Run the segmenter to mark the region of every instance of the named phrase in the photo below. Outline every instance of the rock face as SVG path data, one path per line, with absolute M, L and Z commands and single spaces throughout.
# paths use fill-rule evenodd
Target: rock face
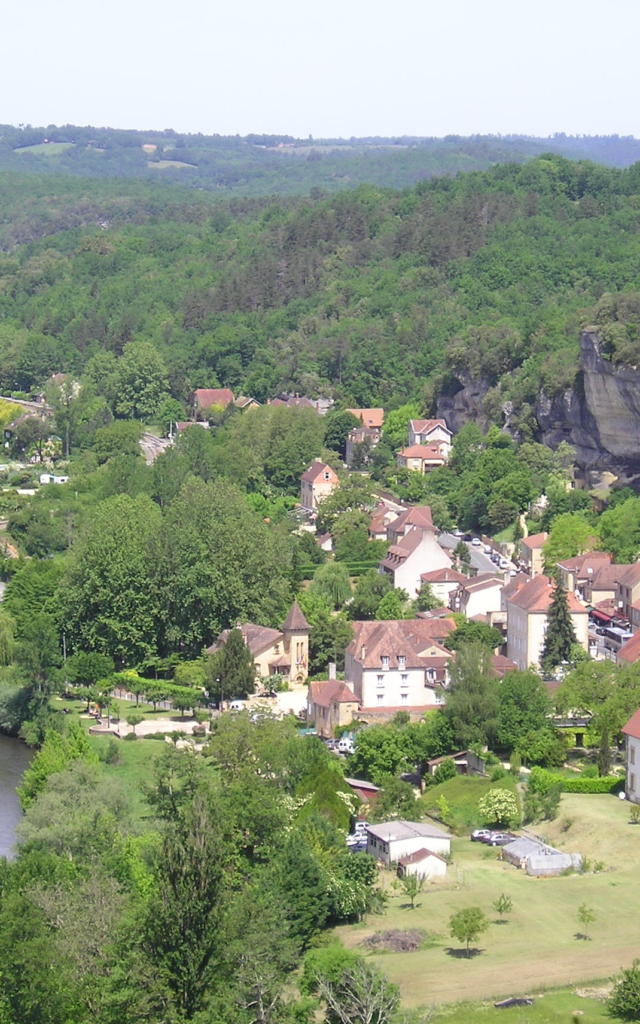
M 627 480 L 640 477 L 640 369 L 616 365 L 602 357 L 600 336 L 597 328 L 588 328 L 582 332 L 580 340 L 580 363 L 574 386 L 551 397 L 541 390 L 536 404 L 535 413 L 539 428 L 537 439 L 553 449 L 563 440 L 575 447 L 577 465 L 585 471 L 606 469 Z M 485 399 L 491 385 L 487 380 L 477 380 L 458 373 L 459 390 L 440 395 L 437 404 L 437 415 L 445 419 L 454 433 L 471 420 L 485 430 L 490 423 L 484 409 Z M 507 404 L 503 410 L 505 417 L 505 428 L 509 430 L 509 409 Z
M 536 408 L 536 415 L 540 428 L 540 441 L 554 448 L 561 440 L 566 440 L 576 448 L 578 464 L 585 469 L 610 469 L 624 477 L 636 477 L 640 472 L 640 370 L 614 364 L 602 357 L 598 331 L 592 327 L 582 332 L 580 343 L 580 369 L 573 388 L 551 398 L 541 393 Z
M 451 393 L 441 394 L 437 400 L 436 415 L 446 420 L 448 426 L 454 433 L 458 431 L 469 422 L 474 422 L 483 430 L 488 429 L 489 419 L 484 411 L 484 400 L 491 386 L 488 381 L 481 379 L 475 379 L 462 373 L 457 373 L 456 378 L 460 385 L 459 389 Z

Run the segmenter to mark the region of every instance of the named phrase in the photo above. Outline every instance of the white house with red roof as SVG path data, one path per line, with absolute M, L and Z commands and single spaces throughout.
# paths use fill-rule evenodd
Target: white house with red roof
M 434 596 L 437 600 L 441 601 L 442 605 L 452 607 L 451 602 L 452 595 L 455 593 L 459 586 L 464 585 L 469 579 L 469 577 L 461 573 L 454 568 L 450 566 L 428 572 L 422 573 L 420 578 L 421 584 L 425 584 L 429 586 Z
M 453 434 L 448 428 L 444 419 L 411 419 L 408 425 L 408 446 L 438 444 L 441 449 L 447 461 L 450 454 Z
M 404 589 L 411 599 L 415 598 L 421 586 L 421 577 L 424 573 L 451 567 L 452 562 L 448 554 L 438 543 L 438 532 L 432 520 L 430 506 L 417 506 L 403 512 L 387 526 L 387 538 L 391 543 L 386 555 L 379 565 L 380 572 L 385 573 L 391 577 L 393 586 Z
M 447 666 L 453 654 L 443 646 L 443 642 L 456 625 L 451 618 L 416 619 L 407 620 L 359 621 L 352 623 L 353 637 L 345 653 L 345 677 L 363 713 L 381 711 L 390 713 L 399 710 L 417 711 L 422 712 L 444 704 L 447 679 Z
M 497 572 L 485 572 L 464 580 L 459 586 L 455 595 L 455 610 L 461 612 L 469 618 L 488 615 L 501 610 L 501 599 L 505 584 L 504 574 Z
M 399 467 L 422 473 L 427 473 L 434 469 L 446 465 L 448 457 L 445 446 L 440 442 L 427 445 L 411 445 L 399 451 L 396 458 Z
M 621 730 L 626 739 L 626 767 L 625 792 L 627 799 L 636 804 L 640 804 L 640 708 L 629 719 Z
M 507 656 L 523 671 L 532 666 L 538 668 L 544 645 L 548 613 L 553 597 L 555 585 L 547 576 L 538 575 L 530 579 L 523 575 L 514 579 L 504 592 L 507 615 Z M 566 596 L 577 642 L 588 651 L 588 610 L 572 591 Z
M 301 477 L 300 504 L 306 511 L 317 511 L 319 504 L 339 486 L 339 478 L 331 466 L 319 460 L 315 460 Z

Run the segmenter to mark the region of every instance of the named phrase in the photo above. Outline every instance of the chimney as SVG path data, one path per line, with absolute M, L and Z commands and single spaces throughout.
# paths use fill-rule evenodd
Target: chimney
M 361 650 L 361 660 L 364 660 L 366 653 L 366 646 L 362 643 Z
M 328 680 L 336 680 L 337 676 L 336 671 L 336 662 L 328 662 Z

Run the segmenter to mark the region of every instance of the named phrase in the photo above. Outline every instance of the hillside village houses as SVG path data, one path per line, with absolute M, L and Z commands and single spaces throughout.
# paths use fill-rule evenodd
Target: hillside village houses
M 415 598 L 421 586 L 421 577 L 423 573 L 451 567 L 451 558 L 439 544 L 437 538 L 439 532 L 433 523 L 429 506 L 417 506 L 403 512 L 387 525 L 387 540 L 391 543 L 387 553 L 380 563 L 380 571 L 391 577 L 393 586 L 404 589 L 411 599 Z
M 433 445 L 440 449 L 447 462 L 450 456 L 453 433 L 448 429 L 445 419 L 413 419 L 409 421 L 408 434 L 408 446 L 426 446 Z
M 546 531 L 528 536 L 520 541 L 520 560 L 525 570 L 530 576 L 534 576 L 542 574 L 544 570 L 543 548 L 548 538 Z
M 308 677 L 310 627 L 298 604 L 294 602 L 280 630 L 252 623 L 245 623 L 237 625 L 253 657 L 257 683 L 272 676 L 280 676 L 293 687 L 302 686 Z M 225 643 L 230 631 L 225 629 L 207 650 L 206 654 L 213 654 Z

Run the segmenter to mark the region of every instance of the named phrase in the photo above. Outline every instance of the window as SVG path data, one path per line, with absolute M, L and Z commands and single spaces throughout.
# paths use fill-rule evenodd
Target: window
M 631 773 L 630 775 L 629 782 L 629 787 L 630 791 L 634 792 L 636 787 L 635 782 L 635 773 Z
M 380 703 L 383 701 L 384 697 L 384 693 L 377 693 L 377 702 Z
M 329 472 L 325 471 L 324 475 L 324 479 L 327 480 L 331 479 L 330 478 L 330 476 Z
M 381 659 L 381 666 L 383 670 L 388 670 L 389 668 L 389 656 L 382 656 Z
M 632 742 L 632 744 L 630 744 L 629 753 L 629 760 L 631 764 L 635 764 L 635 747 Z
M 403 673 L 402 675 L 401 673 L 401 685 L 404 686 L 408 686 L 408 675 L 407 673 Z
M 432 682 L 435 681 L 436 677 L 436 673 L 435 669 L 431 668 L 429 668 L 426 673 L 428 681 Z
M 406 667 L 406 656 L 402 655 L 398 655 L 398 667 L 401 671 L 405 669 Z
M 401 703 L 407 703 L 408 701 L 408 694 L 404 692 L 402 693 L 401 694 Z
M 378 674 L 380 675 L 377 675 L 377 686 L 379 689 L 384 687 L 384 677 L 382 674 Z

